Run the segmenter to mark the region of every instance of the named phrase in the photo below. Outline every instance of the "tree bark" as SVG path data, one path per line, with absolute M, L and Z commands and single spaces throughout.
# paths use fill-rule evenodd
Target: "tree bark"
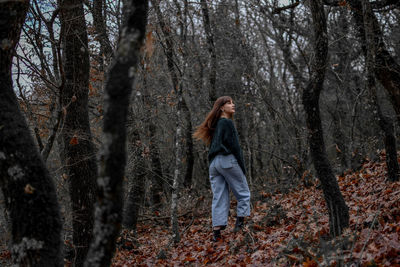
M 55 187 L 51 177 L 42 160 L 18 104 L 13 88 L 11 73 L 12 60 L 29 5 L 29 1 L 2 1 L 0 5 L 0 41 L 1 45 L 0 52 L 0 175 L 0 185 L 2 189 L 5 201 L 5 205 L 10 217 L 12 229 L 12 247 L 13 263 L 17 266 L 62 266 L 61 253 L 61 223 Z
M 303 93 L 303 103 L 306 114 L 306 121 L 309 134 L 309 142 L 312 159 L 319 179 L 320 179 L 329 215 L 330 234 L 334 237 L 340 235 L 345 227 L 349 227 L 349 215 L 348 208 L 339 189 L 338 183 L 334 175 L 329 161 L 327 157 L 324 141 L 321 121 L 320 117 L 319 100 L 320 93 L 323 88 L 324 79 L 326 67 L 328 60 L 328 41 L 326 21 L 323 6 L 320 0 L 315 1 L 310 1 L 310 7 L 313 19 L 314 37 L 314 48 L 315 56 L 312 63 L 311 76 L 308 84 Z
M 88 112 L 89 64 L 88 39 L 84 14 L 83 4 L 83 0 L 65 0 L 61 2 L 61 21 L 64 37 L 64 60 L 63 64 L 65 79 L 65 85 L 62 91 L 61 98 L 61 103 L 65 113 L 63 128 L 61 132 L 63 141 L 65 166 L 69 179 L 69 187 L 72 207 L 73 241 L 75 249 L 75 266 L 82 266 L 88 251 L 93 229 L 93 209 L 96 186 L 95 181 L 97 177 L 97 169 L 96 158 L 90 128 Z
M 105 88 L 106 96 L 106 100 L 104 112 L 104 123 L 103 127 L 104 137 L 104 142 L 100 160 L 100 175 L 97 182 L 98 188 L 97 201 L 95 211 L 95 218 L 94 237 L 84 266 L 90 267 L 97 266 L 109 266 L 115 250 L 115 241 L 119 234 L 121 228 L 123 200 L 122 197 L 122 188 L 124 171 L 126 163 L 125 140 L 126 142 L 126 123 L 130 96 L 137 66 L 139 59 L 140 50 L 145 34 L 147 19 L 148 2 L 145 0 L 126 0 L 123 7 L 124 13 L 123 12 L 124 19 L 118 46 L 115 56 L 109 70 Z

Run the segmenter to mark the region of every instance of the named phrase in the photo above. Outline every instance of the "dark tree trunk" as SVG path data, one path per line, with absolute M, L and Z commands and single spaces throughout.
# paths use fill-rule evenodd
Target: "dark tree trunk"
M 156 209 L 160 208 L 161 202 L 161 197 L 163 192 L 164 184 L 166 187 L 168 183 L 165 183 L 164 180 L 162 168 L 159 149 L 157 142 L 156 135 L 156 126 L 153 120 L 152 115 L 153 117 L 154 108 L 157 108 L 157 103 L 153 100 L 153 96 L 150 94 L 149 89 L 147 85 L 147 76 L 144 68 L 142 65 L 144 71 L 143 82 L 144 93 L 143 94 L 144 102 L 144 106 L 149 119 L 148 119 L 147 123 L 149 139 L 149 154 L 151 162 L 151 180 L 152 184 L 151 189 L 151 193 L 153 208 Z M 170 190 L 164 190 L 167 192 Z
M 10 217 L 12 232 L 13 254 L 13 263 L 17 266 L 62 266 L 61 253 L 61 222 L 55 188 L 52 179 L 41 158 L 25 120 L 20 110 L 13 88 L 11 73 L 12 61 L 15 50 L 29 5 L 29 1 L 2 1 L 0 5 L 0 38 L 2 45 L 0 49 L 0 174 L 0 185 L 2 189 L 5 201 L 5 205 Z
M 396 139 L 394 135 L 394 129 L 393 122 L 388 117 L 383 114 L 379 104 L 376 89 L 376 82 L 374 72 L 375 64 L 378 64 L 373 60 L 377 58 L 373 56 L 376 52 L 374 39 L 376 38 L 374 27 L 373 19 L 371 19 L 372 10 L 369 2 L 363 1 L 362 5 L 363 11 L 364 24 L 366 44 L 365 50 L 366 56 L 367 80 L 368 87 L 370 91 L 372 100 L 375 106 L 377 113 L 377 119 L 380 127 L 384 134 L 384 141 L 386 152 L 386 159 L 389 181 L 399 181 L 399 165 L 397 159 Z
M 368 85 L 371 95 L 372 101 L 374 105 L 376 110 L 377 120 L 382 131 L 384 135 L 384 142 L 386 153 L 386 161 L 388 172 L 388 180 L 392 182 L 398 181 L 400 172 L 398 163 L 397 158 L 396 139 L 394 135 L 394 127 L 393 123 L 390 118 L 384 115 L 381 110 L 377 96 L 376 89 L 375 77 L 374 77 L 373 73 L 368 73 Z
M 376 77 L 386 90 L 390 96 L 390 100 L 397 115 L 397 119 L 400 123 L 400 66 L 390 54 L 385 45 L 379 23 L 372 9 L 370 4 L 365 5 L 365 11 L 363 12 L 362 0 L 349 0 L 348 2 L 353 12 L 353 16 L 364 53 L 365 57 L 367 57 L 367 47 L 369 46 L 373 51 L 374 60 L 373 65 L 373 71 Z M 366 27 L 370 27 L 370 38 L 366 39 Z
M 122 190 L 123 178 L 126 162 L 125 142 L 126 140 L 126 123 L 130 96 L 135 72 L 139 59 L 140 50 L 145 34 L 147 19 L 148 2 L 144 0 L 124 1 L 124 18 L 117 50 L 109 71 L 105 87 L 106 97 L 105 95 L 106 103 L 104 113 L 104 124 L 103 128 L 104 136 L 104 143 L 100 159 L 100 175 L 97 182 L 98 188 L 97 201 L 95 211 L 95 217 L 94 238 L 89 251 L 85 266 L 110 266 L 115 249 L 115 241 L 119 234 L 121 227 L 123 202 L 122 195 Z
M 217 66 L 216 53 L 213 34 L 210 21 L 208 9 L 206 0 L 201 0 L 200 3 L 201 3 L 203 18 L 204 27 L 207 39 L 209 53 L 211 58 L 210 65 L 210 74 L 209 79 L 210 83 L 209 92 L 209 97 L 210 105 L 213 105 L 217 98 L 216 87 L 216 68 Z
M 152 195 L 153 205 L 157 208 L 161 203 L 161 197 L 163 190 L 163 185 L 165 184 L 163 180 L 164 179 L 163 174 L 162 167 L 159 150 L 156 139 L 156 127 L 154 123 L 150 121 L 148 128 L 149 128 L 150 142 L 149 146 L 150 154 L 152 169 Z
M 349 227 L 349 215 L 348 208 L 343 198 L 326 153 L 320 116 L 319 101 L 320 92 L 323 88 L 324 79 L 326 66 L 328 61 L 328 40 L 326 22 L 324 11 L 321 1 L 310 1 L 310 7 L 313 19 L 314 35 L 314 48 L 315 56 L 313 60 L 310 80 L 303 93 L 303 103 L 306 114 L 306 120 L 309 136 L 310 149 L 313 162 L 319 179 L 320 179 L 329 215 L 329 223 L 331 236 L 337 236 L 341 234 L 344 228 Z
M 133 161 L 133 168 L 127 174 L 130 186 L 128 194 L 128 198 L 125 204 L 124 210 L 124 214 L 123 223 L 126 227 L 131 229 L 136 230 L 137 221 L 140 209 L 140 206 L 144 199 L 145 191 L 145 185 L 147 170 L 146 172 L 144 153 L 144 146 L 142 141 L 141 143 L 140 135 L 136 129 L 132 129 L 130 134 L 129 132 L 130 137 L 128 143 L 128 151 L 132 161 Z
M 94 24 L 97 36 L 97 39 L 100 44 L 100 56 L 102 61 L 103 61 L 103 59 L 107 66 L 108 65 L 111 59 L 113 51 L 107 32 L 107 31 L 103 9 L 103 1 L 105 0 L 94 0 L 93 3 L 93 24 Z M 103 62 L 101 62 L 101 65 L 103 65 Z
M 349 166 L 349 161 L 347 157 L 347 155 L 346 136 L 344 135 L 340 119 L 340 114 L 337 114 L 341 111 L 337 109 L 335 109 L 332 113 L 331 111 L 331 115 L 333 122 L 333 134 L 332 132 L 334 142 L 336 146 L 336 153 L 337 159 L 339 159 L 341 167 L 340 168 L 339 172 L 344 172 Z
M 192 185 L 193 171 L 194 163 L 193 142 L 192 135 L 192 131 L 191 116 L 190 111 L 186 103 L 185 99 L 183 99 L 182 108 L 184 112 L 185 118 L 186 116 L 185 120 L 187 123 L 185 130 L 186 152 L 185 159 L 186 157 L 186 168 L 184 180 L 184 186 L 188 188 Z
M 96 154 L 93 146 L 88 113 L 89 65 L 88 40 L 82 0 L 64 0 L 61 4 L 61 20 L 64 37 L 64 63 L 65 84 L 61 96 L 61 100 L 62 106 L 66 113 L 61 134 L 62 134 L 64 151 L 65 166 L 69 179 L 69 186 L 72 208 L 73 242 L 75 249 L 75 266 L 82 266 L 88 251 L 90 240 L 92 239 L 93 223 L 93 207 L 95 195 L 97 173 Z

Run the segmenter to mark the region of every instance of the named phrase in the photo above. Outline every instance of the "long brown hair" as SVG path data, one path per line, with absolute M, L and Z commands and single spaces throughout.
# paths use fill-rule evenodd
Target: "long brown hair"
M 232 101 L 232 98 L 228 96 L 220 96 L 215 102 L 212 109 L 208 114 L 205 119 L 197 128 L 193 135 L 194 138 L 203 141 L 208 145 L 211 143 L 212 139 L 215 129 L 216 124 L 222 113 L 221 107 L 227 103 Z

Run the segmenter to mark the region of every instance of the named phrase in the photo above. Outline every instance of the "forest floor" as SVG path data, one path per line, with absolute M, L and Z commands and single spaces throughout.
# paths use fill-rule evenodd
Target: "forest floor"
M 317 184 L 308 188 L 298 188 L 286 194 L 279 193 L 259 193 L 253 206 L 252 215 L 247 221 L 247 225 L 241 233 L 232 233 L 234 218 L 232 215 L 227 229 L 223 231 L 223 239 L 215 244 L 211 240 L 212 236 L 209 199 L 202 200 L 199 206 L 188 200 L 181 212 L 187 215 L 180 217 L 181 240 L 176 246 L 170 242 L 168 219 L 156 218 L 140 221 L 135 236 L 132 231 L 124 230 L 119 239 L 117 249 L 112 266 L 230 266 L 400 266 L 400 182 L 390 183 L 385 181 L 386 165 L 383 160 L 379 162 L 366 162 L 359 171 L 346 173 L 338 177 L 339 185 L 349 209 L 350 217 L 350 227 L 344 230 L 343 234 L 333 239 L 329 238 L 329 227 L 327 211 L 322 191 Z M 234 203 L 231 207 L 231 214 L 234 214 Z M 197 206 L 190 212 L 192 206 Z

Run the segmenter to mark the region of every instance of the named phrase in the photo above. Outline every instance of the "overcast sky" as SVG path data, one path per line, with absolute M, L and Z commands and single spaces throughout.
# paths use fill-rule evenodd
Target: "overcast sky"
M 287 5 L 289 4 L 290 0 L 279 0 L 279 1 L 282 6 Z

